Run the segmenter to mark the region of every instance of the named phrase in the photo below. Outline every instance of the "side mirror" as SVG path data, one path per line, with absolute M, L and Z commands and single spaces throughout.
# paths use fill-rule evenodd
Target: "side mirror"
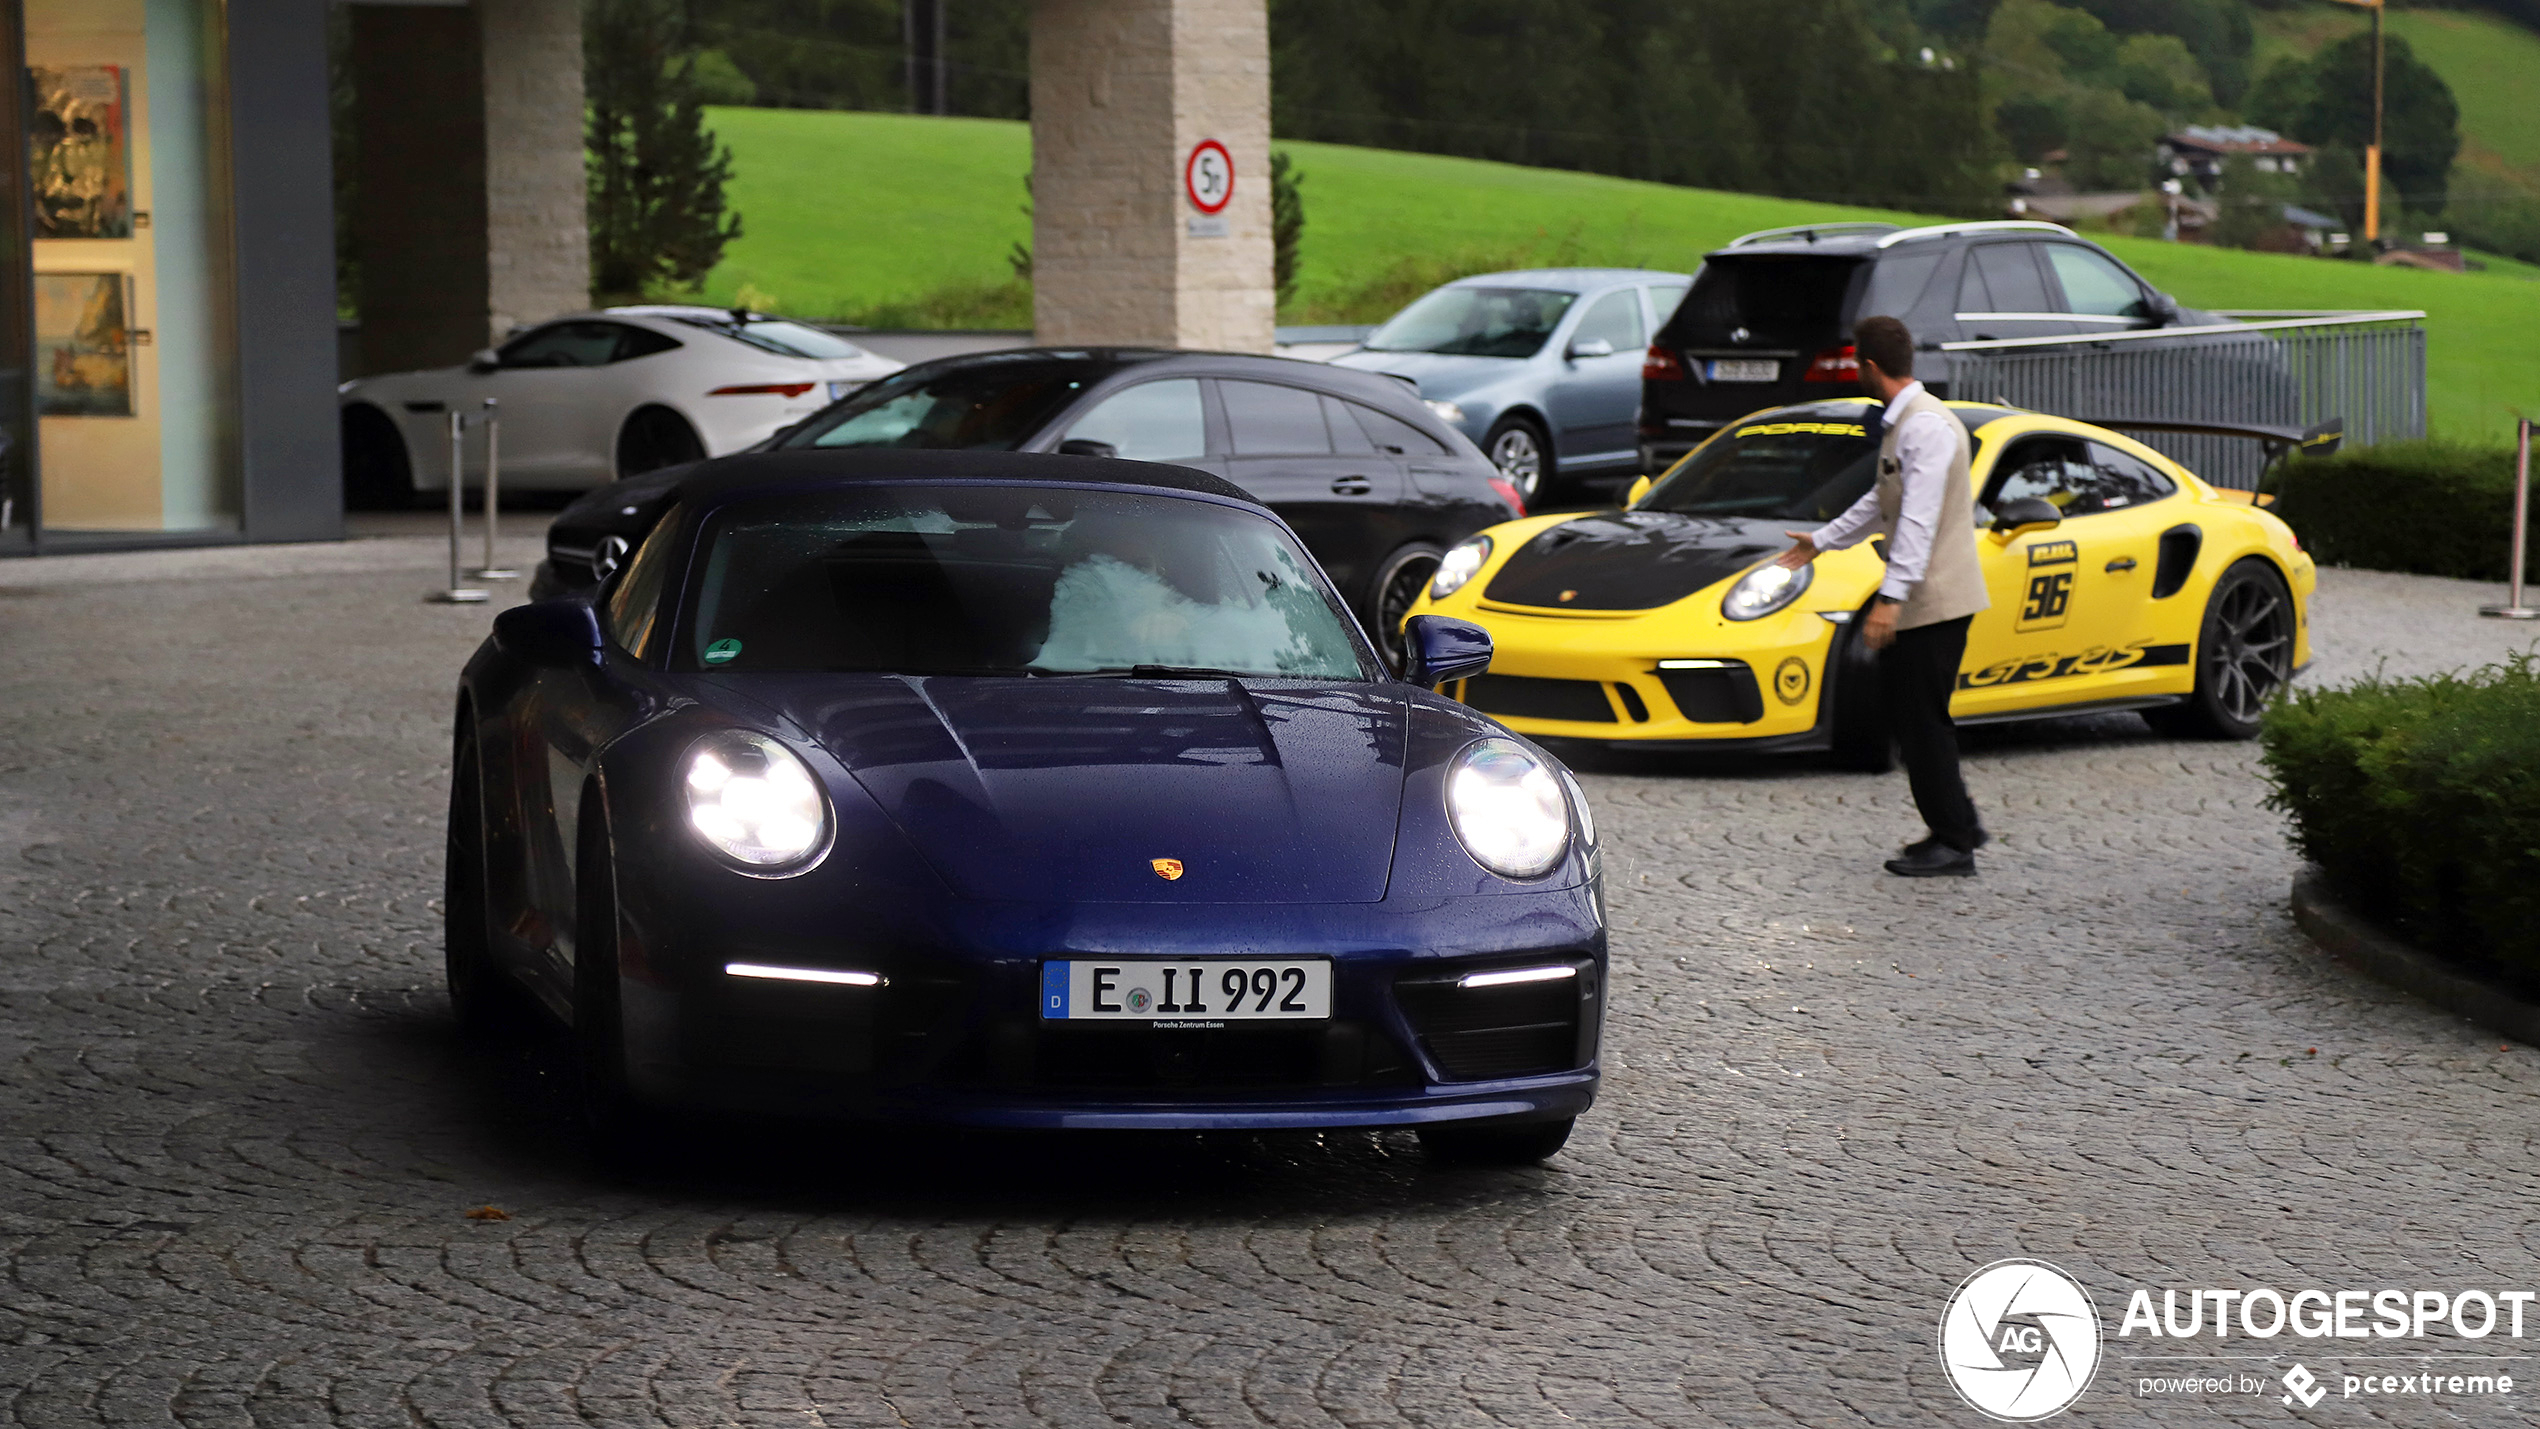
M 2167 326 L 2178 322 L 2181 307 L 2171 295 L 2156 290 L 2150 294 L 2147 305 L 2152 316 L 2158 325 Z
M 1621 505 L 1626 509 L 1634 508 L 1642 498 L 1646 496 L 1653 486 L 1652 478 L 1646 475 L 1639 475 L 1631 483 Z
M 1116 445 L 1096 440 L 1080 438 L 1072 438 L 1062 441 L 1057 450 L 1061 454 L 1116 459 L 1119 454 Z
M 1489 633 L 1476 624 L 1446 617 L 1422 615 L 1409 618 L 1404 629 L 1405 681 L 1430 689 L 1485 673 L 1493 657 L 1493 644 Z
M 1611 356 L 1615 350 L 1611 342 L 1601 338 L 1594 338 L 1575 342 L 1569 347 L 1567 355 L 1572 358 L 1587 358 Z
M 599 664 L 604 647 L 594 605 L 585 599 L 567 597 L 531 603 L 507 609 L 496 616 L 491 630 L 498 650 L 538 667 L 559 667 Z
M 471 373 L 482 374 L 497 370 L 501 365 L 499 354 L 492 348 L 476 350 L 470 357 L 466 366 Z
M 2062 518 L 2060 511 L 2049 502 L 2041 498 L 2029 497 L 2009 502 L 1999 509 L 1989 528 L 1994 535 L 2005 540 L 2034 531 L 2050 530 L 2060 525 Z

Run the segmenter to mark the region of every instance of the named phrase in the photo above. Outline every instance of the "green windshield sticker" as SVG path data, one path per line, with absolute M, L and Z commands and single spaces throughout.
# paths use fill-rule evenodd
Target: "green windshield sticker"
M 727 663 L 738 657 L 742 650 L 742 642 L 735 638 L 726 638 L 711 643 L 703 653 L 703 662 L 709 665 L 719 665 Z

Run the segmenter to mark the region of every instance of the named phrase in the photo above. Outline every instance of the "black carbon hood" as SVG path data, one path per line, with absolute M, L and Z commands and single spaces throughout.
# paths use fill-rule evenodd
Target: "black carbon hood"
M 1484 598 L 1498 603 L 1564 610 L 1645 610 L 1672 604 L 1790 545 L 1779 524 L 1650 512 L 1607 512 L 1580 518 L 1544 529 L 1513 553 L 1487 585 Z

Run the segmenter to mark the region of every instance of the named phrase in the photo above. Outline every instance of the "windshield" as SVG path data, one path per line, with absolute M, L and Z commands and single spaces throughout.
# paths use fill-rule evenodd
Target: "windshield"
M 1526 358 L 1540 350 L 1578 294 L 1546 290 L 1458 286 L 1438 289 L 1419 299 L 1375 332 L 1365 344 L 1367 350 Z
M 1041 486 L 943 485 L 868 488 L 737 505 L 715 516 L 706 532 L 676 663 L 685 670 L 745 673 L 862 671 L 918 675 L 1233 675 L 1355 680 L 1367 678 L 1345 618 L 1326 594 L 1309 559 L 1280 527 L 1259 515 L 1199 500 Z
M 753 317 L 745 321 L 686 315 L 675 320 L 778 355 L 809 359 L 852 359 L 867 356 L 863 349 L 828 332 L 789 320 Z
M 1840 514 L 1873 486 L 1878 445 L 1859 420 L 1791 418 L 1784 412 L 1728 430 L 1697 450 L 1684 466 L 1654 488 L 1635 509 L 1712 517 L 1738 517 L 1822 524 Z
M 1034 361 L 971 363 L 949 369 L 913 369 L 868 386 L 850 398 L 819 413 L 780 441 L 783 448 L 889 447 L 929 449 L 1011 450 L 1028 440 L 1100 375 L 1089 364 Z

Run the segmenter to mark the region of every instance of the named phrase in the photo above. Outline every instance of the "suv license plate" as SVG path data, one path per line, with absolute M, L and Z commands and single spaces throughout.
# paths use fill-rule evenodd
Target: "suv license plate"
M 1749 383 L 1753 382 L 1768 383 L 1779 380 L 1779 362 L 1768 359 L 1724 359 L 1711 361 L 1708 365 L 1708 379 L 1715 382 Z
M 1052 960 L 1042 965 L 1041 1017 L 1046 1020 L 1117 1020 L 1167 1024 L 1281 1020 L 1329 1020 L 1332 964 L 1327 960 L 1200 960 L 1173 962 L 1138 960 Z

